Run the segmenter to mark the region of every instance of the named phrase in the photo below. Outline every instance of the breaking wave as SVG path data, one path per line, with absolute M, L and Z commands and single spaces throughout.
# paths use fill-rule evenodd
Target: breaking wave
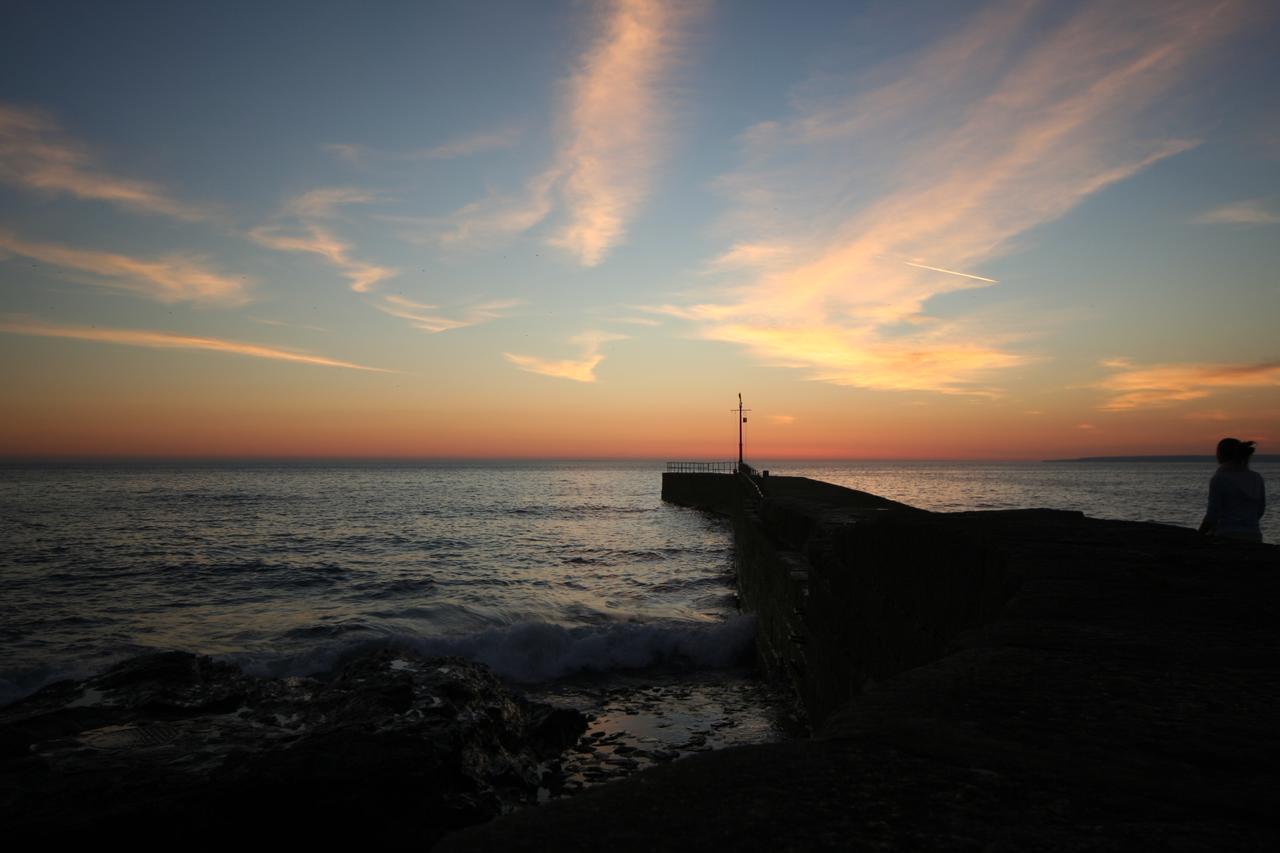
M 502 677 L 521 683 L 545 682 L 590 673 L 657 668 L 723 668 L 737 665 L 749 657 L 755 629 L 754 616 L 739 615 L 717 623 L 660 622 L 611 624 L 606 626 L 568 627 L 534 621 L 457 636 L 427 637 L 390 634 L 353 638 L 322 644 L 299 652 L 279 654 L 241 653 L 225 656 L 250 674 L 280 677 L 314 675 L 336 669 L 350 656 L 377 647 L 404 649 L 428 656 L 442 655 L 459 656 L 485 664 Z

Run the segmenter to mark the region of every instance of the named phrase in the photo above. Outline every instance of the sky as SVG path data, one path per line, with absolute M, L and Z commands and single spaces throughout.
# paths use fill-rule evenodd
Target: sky
M 0 50 L 0 456 L 643 458 L 727 460 L 737 452 L 737 393 L 747 401 L 747 458 L 1031 459 L 1086 455 L 1208 453 L 1224 434 L 1280 447 L 1280 9 L 1264 0 L 1124 2 L 518 2 L 82 3 L 8 2 Z

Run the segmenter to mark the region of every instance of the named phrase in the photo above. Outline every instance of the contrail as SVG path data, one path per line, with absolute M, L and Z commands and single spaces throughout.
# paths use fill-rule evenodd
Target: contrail
M 990 283 L 998 283 L 998 280 L 972 274 L 927 265 L 908 261 L 904 261 L 908 265 L 914 267 L 972 279 Z

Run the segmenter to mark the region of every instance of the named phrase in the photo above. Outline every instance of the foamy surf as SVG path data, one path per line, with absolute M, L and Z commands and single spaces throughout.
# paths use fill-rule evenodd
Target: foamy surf
M 337 639 L 299 651 L 280 653 L 247 652 L 221 656 L 251 674 L 279 677 L 316 675 L 335 669 L 349 656 L 374 647 L 402 648 L 424 656 L 457 656 L 485 664 L 503 679 L 528 684 L 552 681 L 583 674 L 654 669 L 694 669 L 731 667 L 749 659 L 755 628 L 754 616 L 738 615 L 719 622 L 652 622 L 570 627 L 540 622 L 522 623 L 463 635 L 430 637 L 389 633 Z

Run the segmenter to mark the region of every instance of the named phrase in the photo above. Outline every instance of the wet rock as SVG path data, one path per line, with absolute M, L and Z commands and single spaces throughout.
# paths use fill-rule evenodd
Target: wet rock
M 383 650 L 355 658 L 329 677 L 280 680 L 248 676 L 233 666 L 186 653 L 153 654 L 126 661 L 92 679 L 56 684 L 0 710 L 0 807 L 11 835 L 88 839 L 127 829 L 131 838 L 198 837 L 205 843 L 238 837 L 246 826 L 261 824 L 260 833 L 296 839 L 417 839 L 430 843 L 450 829 L 492 817 L 516 802 L 535 802 L 545 763 L 575 743 L 587 726 L 581 714 L 528 701 L 508 691 L 486 668 L 457 658 L 423 658 Z

